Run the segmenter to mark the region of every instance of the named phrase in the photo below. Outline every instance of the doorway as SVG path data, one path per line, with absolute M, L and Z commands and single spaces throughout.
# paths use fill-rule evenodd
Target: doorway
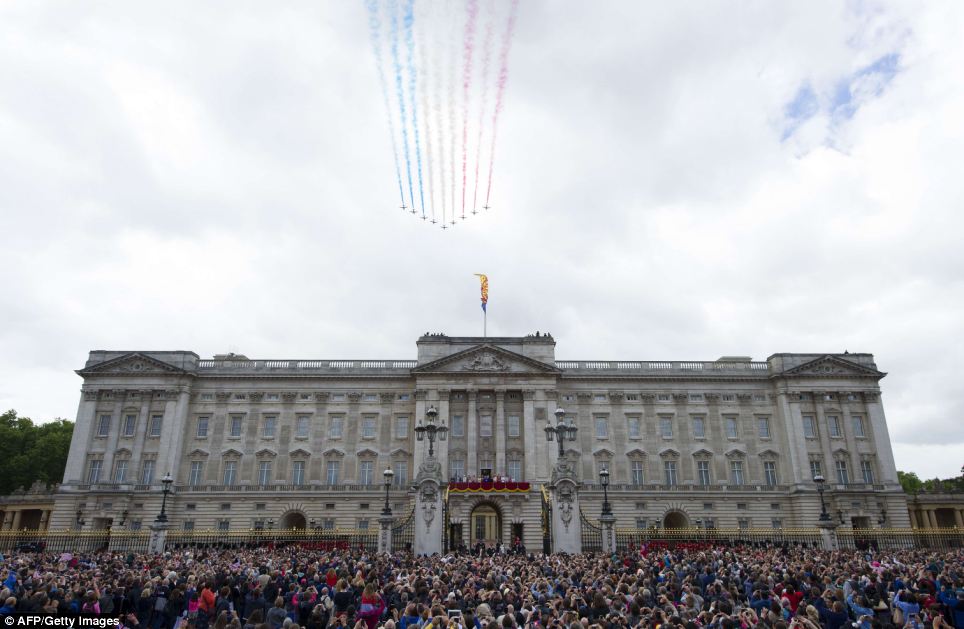
M 689 521 L 686 515 L 679 511 L 670 511 L 664 518 L 663 526 L 667 529 L 676 529 L 687 528 L 689 525 Z
M 290 511 L 282 516 L 280 526 L 282 530 L 288 530 L 292 529 L 303 530 L 306 528 L 306 519 L 303 513 L 296 511 Z
M 482 503 L 475 507 L 471 514 L 470 519 L 471 547 L 481 542 L 490 547 L 502 540 L 502 521 L 501 514 L 492 503 Z

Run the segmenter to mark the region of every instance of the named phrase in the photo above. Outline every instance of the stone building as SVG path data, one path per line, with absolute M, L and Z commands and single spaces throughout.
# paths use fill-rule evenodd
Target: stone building
M 189 351 L 93 351 L 79 373 L 83 383 L 71 451 L 50 528 L 102 528 L 124 522 L 128 528 L 146 527 L 160 510 L 160 478 L 169 472 L 175 480 L 167 511 L 176 529 L 295 528 L 375 528 L 385 497 L 383 469 L 395 472 L 389 500 L 397 516 L 413 509 L 411 483 L 429 446 L 414 439 L 414 429 L 432 407 L 449 430 L 447 440 L 434 445 L 448 477 L 502 476 L 529 484 L 527 490 L 448 493 L 445 520 L 452 542 L 521 537 L 531 549 L 541 546 L 541 485 L 548 480 L 559 452 L 543 431 L 558 407 L 579 430 L 564 452 L 578 474 L 581 510 L 597 518 L 602 500 L 598 474 L 604 467 L 611 472 L 609 495 L 619 527 L 667 527 L 764 528 L 814 525 L 821 510 L 813 475 L 827 477 L 829 508 L 836 518 L 854 527 L 909 526 L 906 499 L 898 483 L 879 386 L 882 377 L 871 354 L 773 354 L 764 363 L 737 356 L 711 361 L 556 361 L 554 338 L 538 333 L 522 337 L 454 337 L 428 333 L 417 340 L 417 360 L 258 360 L 232 354 L 203 359 Z

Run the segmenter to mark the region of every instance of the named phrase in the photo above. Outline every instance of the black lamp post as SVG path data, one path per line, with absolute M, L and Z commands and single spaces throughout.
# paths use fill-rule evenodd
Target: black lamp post
M 822 522 L 828 522 L 832 519 L 827 511 L 824 496 L 826 489 L 825 485 L 826 481 L 822 475 L 818 474 L 813 478 L 813 482 L 817 485 L 817 490 L 820 498 L 821 508 L 821 512 L 819 520 Z
M 126 520 L 129 514 L 128 510 L 126 508 L 121 514 L 121 519 L 119 525 L 120 527 L 124 527 L 126 523 Z
M 878 526 L 883 527 L 887 520 L 887 514 L 886 509 L 882 510 L 880 516 L 878 520 Z
M 162 508 L 160 513 L 156 518 L 155 522 L 164 523 L 168 520 L 166 513 L 166 502 L 173 480 L 169 472 L 161 480 L 163 487 L 162 492 L 163 496 L 162 501 Z
M 429 442 L 429 457 L 434 456 L 434 444 L 436 437 L 441 441 L 445 441 L 447 437 L 448 427 L 437 423 L 438 417 L 438 412 L 433 405 L 426 412 L 425 424 L 420 423 L 415 429 L 417 441 L 423 441 L 427 435 Z
M 547 422 L 545 429 L 547 441 L 551 442 L 555 439 L 558 443 L 558 455 L 561 460 L 565 454 L 565 441 L 575 441 L 578 429 L 574 424 L 565 422 L 565 412 L 562 408 L 557 408 L 554 413 L 556 420 L 556 425 L 552 427 L 551 422 Z
M 385 503 L 382 511 L 382 515 L 387 516 L 392 516 L 392 511 L 389 502 L 389 492 L 394 474 L 390 468 L 386 468 L 383 473 L 385 489 Z
M 612 512 L 610 504 L 608 500 L 608 489 L 610 477 L 610 473 L 607 468 L 604 468 L 599 471 L 600 481 L 604 491 L 604 501 L 602 507 L 602 515 L 611 515 Z
M 76 524 L 81 527 L 85 525 L 85 521 L 83 519 L 83 513 L 82 509 L 78 508 L 76 512 Z

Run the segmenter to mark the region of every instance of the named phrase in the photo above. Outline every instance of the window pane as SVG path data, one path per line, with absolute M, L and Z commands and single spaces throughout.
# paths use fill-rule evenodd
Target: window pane
M 292 469 L 292 483 L 295 485 L 302 485 L 304 482 L 304 475 L 305 461 L 294 461 Z
M 520 417 L 517 415 L 511 415 L 507 417 L 508 427 L 508 437 L 519 437 L 521 432 L 520 421 Z
M 765 481 L 767 485 L 773 486 L 777 484 L 777 477 L 775 465 L 774 461 L 764 461 L 764 467 Z
M 333 416 L 330 420 L 329 434 L 329 438 L 341 438 L 343 429 L 343 417 L 339 416 Z
M 513 459 L 508 462 L 508 475 L 512 481 L 518 481 L 522 480 L 522 474 L 521 461 L 517 459 Z
M 126 482 L 127 472 L 129 462 L 126 460 L 118 460 L 115 466 L 115 475 L 114 482 L 118 483 L 122 483 Z
M 843 484 L 849 484 L 849 476 L 846 461 L 842 460 L 838 460 L 835 464 L 836 468 L 838 483 Z
M 664 438 L 672 438 L 673 434 L 673 427 L 672 418 L 666 417 L 660 418 L 661 436 Z
M 608 438 L 608 422 L 607 418 L 603 417 L 596 417 L 595 422 L 596 438 Z
M 201 480 L 202 468 L 203 463 L 198 461 L 191 462 L 191 468 L 189 480 L 189 484 L 192 486 L 196 486 L 200 484 Z
M 838 416 L 831 415 L 827 417 L 829 430 L 831 437 L 840 437 L 841 435 L 839 420 Z
M 725 423 L 726 435 L 728 439 L 736 439 L 738 435 L 737 419 L 733 417 L 725 417 Z
M 865 437 L 864 428 L 862 417 L 858 415 L 854 415 L 852 418 L 852 423 L 853 427 L 854 435 L 861 438 Z
M 336 485 L 338 482 L 339 473 L 340 469 L 340 461 L 329 461 L 326 468 L 327 472 L 326 479 L 328 485 Z
M 697 464 L 699 485 L 710 485 L 710 477 L 709 462 L 701 460 Z
M 198 438 L 202 438 L 207 437 L 208 431 L 208 417 L 199 417 L 197 423 L 197 430 L 196 435 Z
M 480 415 L 480 436 L 487 437 L 492 436 L 492 415 Z
M 664 464 L 665 481 L 667 485 L 677 485 L 677 472 L 676 463 L 673 461 L 665 461 Z
M 106 437 L 109 433 L 111 415 L 101 415 L 99 421 L 98 426 L 98 430 L 97 435 L 101 437 Z
M 127 415 L 125 418 L 124 435 L 129 437 L 134 436 L 135 432 L 136 422 L 136 415 Z
M 402 487 L 408 485 L 408 463 L 404 461 L 397 461 L 394 466 L 394 484 L 399 487 Z
M 271 470 L 272 466 L 270 461 L 260 461 L 259 464 L 259 485 L 266 485 L 270 484 L 271 480 Z
M 230 435 L 232 437 L 240 437 L 242 433 L 242 417 L 235 415 L 236 416 L 231 416 Z
M 263 437 L 268 438 L 273 438 L 275 435 L 277 418 L 274 416 L 264 416 L 263 433 Z
M 143 462 L 142 469 L 141 484 L 150 485 L 153 481 L 155 462 L 153 459 L 149 459 Z
M 806 438 L 816 438 L 816 429 L 814 417 L 811 415 L 803 415 L 803 422 L 804 434 Z
M 162 418 L 164 417 L 161 415 L 153 415 L 151 419 L 150 432 L 150 436 L 155 437 L 159 437 L 161 434 Z
M 408 416 L 397 416 L 395 424 L 395 437 L 398 439 L 404 439 L 408 438 L 409 432 L 409 420 Z
M 224 465 L 223 483 L 221 484 L 228 486 L 234 486 L 236 479 L 236 461 L 227 461 Z
M 307 438 L 309 435 L 310 417 L 303 415 L 297 417 L 296 426 L 296 438 Z
M 451 426 L 450 424 L 451 435 L 454 437 L 464 437 L 464 416 L 460 415 L 453 415 L 451 419 Z
M 758 419 L 758 434 L 759 438 L 764 439 L 770 439 L 770 432 L 769 419 L 762 417 Z
M 364 417 L 362 421 L 362 438 L 374 438 L 376 431 L 376 419 L 373 417 Z
M 640 419 L 637 417 L 632 417 L 627 419 L 628 425 L 628 438 L 640 438 Z
M 631 464 L 631 480 L 634 485 L 642 485 L 644 481 L 644 475 L 643 462 L 638 460 L 634 460 Z
M 700 417 L 693 417 L 693 436 L 700 439 L 705 438 L 705 422 L 704 418 Z
M 742 461 L 731 461 L 731 479 L 732 483 L 736 485 L 740 485 L 744 484 L 743 465 Z

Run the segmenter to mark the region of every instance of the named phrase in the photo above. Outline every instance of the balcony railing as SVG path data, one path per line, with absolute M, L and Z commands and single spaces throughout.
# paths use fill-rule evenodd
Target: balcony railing
M 417 360 L 248 360 L 226 359 L 207 359 L 198 361 L 197 369 L 202 372 L 218 372 L 222 371 L 235 373 L 242 372 L 306 372 L 313 371 L 317 372 L 334 371 L 407 371 L 417 366 Z
M 555 365 L 558 369 L 574 371 L 590 371 L 627 372 L 639 374 L 648 373 L 653 375 L 677 372 L 689 373 L 696 372 L 702 372 L 706 375 L 737 374 L 761 376 L 767 375 L 770 365 L 766 362 L 753 361 L 731 362 L 705 361 L 556 361 Z

